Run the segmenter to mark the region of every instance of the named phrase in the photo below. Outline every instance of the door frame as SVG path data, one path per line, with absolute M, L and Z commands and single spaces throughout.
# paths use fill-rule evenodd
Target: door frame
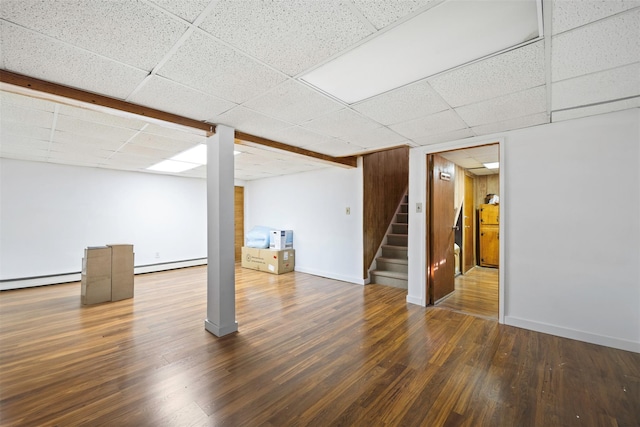
M 505 186 L 505 172 L 507 166 L 505 159 L 505 137 L 488 138 L 484 137 L 478 137 L 412 148 L 410 152 L 409 210 L 409 237 L 408 241 L 409 269 L 409 278 L 407 302 L 427 307 L 429 297 L 426 293 L 426 261 L 427 233 L 425 209 L 421 209 L 427 206 L 427 154 L 450 151 L 463 148 L 470 148 L 493 144 L 499 144 L 500 172 L 499 176 L 501 208 L 501 220 L 499 226 L 501 237 L 499 247 L 500 266 L 499 271 L 499 308 L 498 319 L 499 323 L 504 323 L 505 311 L 505 291 L 508 285 L 505 280 L 507 267 L 505 246 L 507 238 L 505 231 L 508 221 L 508 193 Z

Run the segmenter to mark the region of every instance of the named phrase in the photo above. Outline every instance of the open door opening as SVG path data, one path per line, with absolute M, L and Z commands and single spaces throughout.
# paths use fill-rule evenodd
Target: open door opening
M 427 265 L 426 292 L 428 304 L 498 320 L 499 302 L 499 225 L 499 197 L 500 193 L 499 168 L 487 169 L 482 163 L 499 163 L 499 144 L 482 146 L 431 154 L 427 156 L 427 174 L 426 247 Z

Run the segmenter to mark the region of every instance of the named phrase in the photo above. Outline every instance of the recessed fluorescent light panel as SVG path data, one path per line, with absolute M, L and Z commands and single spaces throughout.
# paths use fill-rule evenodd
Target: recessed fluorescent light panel
M 200 144 L 170 158 L 170 159 L 162 161 L 146 169 L 148 170 L 177 173 L 185 171 L 200 166 L 207 164 L 207 148 L 206 144 Z M 242 152 L 234 150 L 234 155 L 242 154 L 240 153 Z
M 540 0 L 496 1 L 470 1 L 448 0 L 391 29 L 304 75 L 300 79 L 347 104 L 351 104 L 499 52 L 542 37 L 542 17 Z
M 483 166 L 488 169 L 498 169 L 499 167 L 499 162 L 492 162 L 490 163 L 483 163 Z
M 147 168 L 147 170 L 162 172 L 178 173 L 195 168 L 201 165 L 196 164 L 177 161 L 171 160 L 164 160 L 152 166 Z

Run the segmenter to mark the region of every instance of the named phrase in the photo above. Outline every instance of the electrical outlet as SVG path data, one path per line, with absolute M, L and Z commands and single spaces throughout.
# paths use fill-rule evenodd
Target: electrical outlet
M 160 258 L 160 253 L 158 252 L 155 253 L 155 257 L 156 259 Z
M 422 203 L 416 203 L 416 213 L 422 213 Z
M 350 215 L 350 207 L 346 207 L 346 215 Z

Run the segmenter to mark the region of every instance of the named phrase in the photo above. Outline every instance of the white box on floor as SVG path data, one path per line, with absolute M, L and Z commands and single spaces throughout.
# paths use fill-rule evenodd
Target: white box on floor
M 270 249 L 274 250 L 293 249 L 293 230 L 271 230 L 270 237 Z

